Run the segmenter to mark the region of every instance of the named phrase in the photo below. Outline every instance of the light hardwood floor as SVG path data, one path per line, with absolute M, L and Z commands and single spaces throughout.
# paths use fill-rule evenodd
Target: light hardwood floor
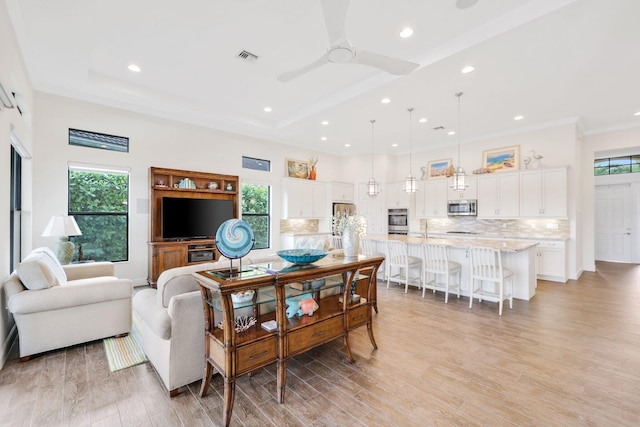
M 365 329 L 352 334 L 351 342 L 356 364 L 347 363 L 340 339 L 290 361 L 284 405 L 276 404 L 275 366 L 239 379 L 231 425 L 260 426 L 394 426 L 467 425 L 640 426 L 640 266 L 598 263 L 598 273 L 584 273 L 580 280 L 562 284 L 539 281 L 536 296 L 529 302 L 515 300 L 513 311 L 506 308 L 499 318 L 496 304 L 483 302 L 468 310 L 468 298 L 451 298 L 446 306 L 442 293 L 422 295 L 415 287 L 405 295 L 400 285 L 387 290 L 381 281 L 378 288 L 379 314 L 375 315 L 375 334 L 379 349 L 373 352 Z M 170 399 L 149 363 L 110 374 L 101 341 L 52 352 L 20 364 L 16 350 L 0 373 L 0 426 L 64 426 L 201 426 L 220 425 L 222 415 L 222 385 L 218 376 L 214 380 L 208 397 L 198 398 L 199 381 L 184 389 L 176 398 Z

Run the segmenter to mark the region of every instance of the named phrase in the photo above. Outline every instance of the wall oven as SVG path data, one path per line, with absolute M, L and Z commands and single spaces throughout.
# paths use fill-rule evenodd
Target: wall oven
M 477 216 L 477 200 L 473 199 L 474 200 L 468 199 L 470 200 L 449 200 L 447 206 L 448 216 Z
M 408 215 L 408 209 L 404 208 L 395 208 L 388 210 L 388 234 L 407 235 L 409 230 Z

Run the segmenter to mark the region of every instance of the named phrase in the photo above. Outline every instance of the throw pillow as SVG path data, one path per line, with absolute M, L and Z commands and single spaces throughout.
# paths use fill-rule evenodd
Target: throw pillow
M 45 289 L 66 283 L 66 276 L 62 268 L 57 259 L 50 250 L 42 250 L 47 248 L 38 248 L 28 255 L 16 268 L 16 272 L 20 280 L 25 287 L 30 290 L 36 290 Z

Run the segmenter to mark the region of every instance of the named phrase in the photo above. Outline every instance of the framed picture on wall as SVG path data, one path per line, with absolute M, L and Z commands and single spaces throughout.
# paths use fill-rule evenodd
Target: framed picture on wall
M 441 178 L 446 178 L 447 169 L 452 165 L 452 159 L 451 158 L 447 159 L 432 161 L 428 163 L 428 169 L 427 177 L 428 179 Z
M 307 179 L 309 178 L 309 163 L 306 161 L 291 159 L 286 158 L 285 162 L 286 166 L 286 176 L 294 178 Z
M 483 168 L 487 169 L 489 172 L 510 171 L 518 170 L 520 161 L 519 149 L 519 145 L 506 147 L 496 149 L 486 150 L 483 153 Z

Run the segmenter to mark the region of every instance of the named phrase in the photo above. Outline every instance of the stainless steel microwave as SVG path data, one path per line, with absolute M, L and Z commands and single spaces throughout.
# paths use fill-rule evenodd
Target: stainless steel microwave
M 448 216 L 477 216 L 477 200 L 473 199 L 469 199 L 465 200 L 449 200 L 447 204 L 447 210 Z

